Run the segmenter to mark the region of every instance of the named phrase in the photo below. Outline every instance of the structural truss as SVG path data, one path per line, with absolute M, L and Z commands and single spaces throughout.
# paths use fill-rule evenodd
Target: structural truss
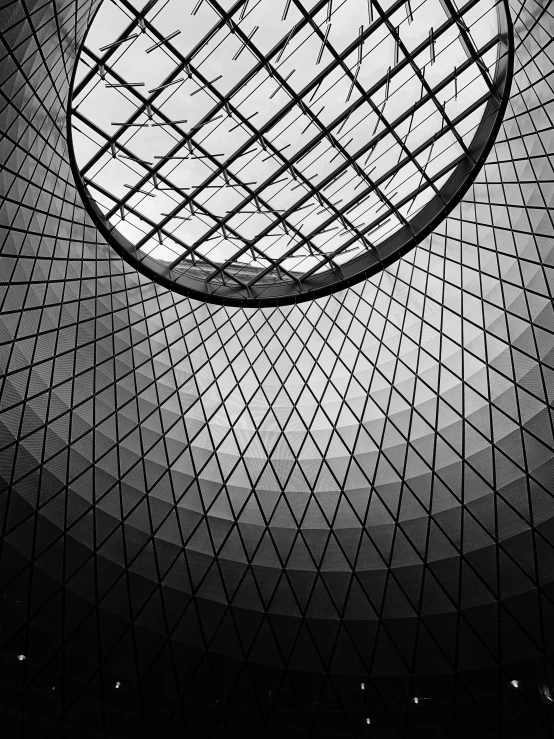
M 76 159 L 93 214 L 112 244 L 143 272 L 173 289 L 217 302 L 257 305 L 304 301 L 354 283 L 383 268 L 422 240 L 459 199 L 477 173 L 496 133 L 509 91 L 512 38 L 504 2 L 473 0 L 456 7 L 451 0 L 398 1 L 391 4 L 363 0 L 321 1 L 307 9 L 297 0 L 279 3 L 241 0 L 226 9 L 215 0 L 183 6 L 178 0 L 150 2 L 141 10 L 126 1 L 102 4 L 83 45 L 73 93 L 72 121 Z

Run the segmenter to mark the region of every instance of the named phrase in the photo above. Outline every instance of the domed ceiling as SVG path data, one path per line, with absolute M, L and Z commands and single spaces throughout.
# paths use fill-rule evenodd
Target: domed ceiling
M 3 723 L 10 736 L 49 737 L 421 737 L 551 737 L 553 730 L 554 506 L 553 384 L 554 380 L 552 90 L 554 16 L 548 3 L 510 1 L 515 46 L 514 77 L 503 123 L 486 163 L 463 199 L 439 226 L 410 253 L 362 283 L 308 303 L 266 308 L 221 306 L 188 299 L 149 280 L 121 258 L 100 234 L 77 190 L 68 144 L 67 114 L 76 53 L 99 3 L 15 1 L 2 8 L 1 184 L 3 191 L 0 280 L 2 538 L 0 558 Z

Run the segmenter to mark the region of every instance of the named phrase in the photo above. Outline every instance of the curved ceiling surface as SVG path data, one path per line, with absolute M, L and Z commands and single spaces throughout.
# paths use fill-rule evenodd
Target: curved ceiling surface
M 140 275 L 105 242 L 81 201 L 69 160 L 66 114 L 76 52 L 97 6 L 93 3 L 11 3 L 3 8 L 1 129 L 3 208 L 0 335 L 2 363 L 2 633 L 5 726 L 28 736 L 82 736 L 83 716 L 91 736 L 293 736 L 361 736 L 510 737 L 551 736 L 548 685 L 552 682 L 553 444 L 552 170 L 551 69 L 553 18 L 548 5 L 510 2 L 516 50 L 512 91 L 500 132 L 484 167 L 460 204 L 415 250 L 364 283 L 309 303 L 260 309 L 211 305 L 179 296 Z

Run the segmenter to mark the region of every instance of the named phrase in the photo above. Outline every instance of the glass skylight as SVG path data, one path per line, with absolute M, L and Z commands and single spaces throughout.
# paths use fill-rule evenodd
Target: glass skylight
M 510 53 L 504 4 L 490 0 L 474 0 L 458 5 L 452 0 L 327 0 L 305 4 L 297 0 L 154 0 L 150 3 L 104 0 L 81 49 L 73 90 L 72 135 L 75 162 L 93 214 L 113 245 L 140 270 L 176 290 L 215 301 L 259 304 L 305 300 L 363 279 L 414 246 L 451 209 L 471 183 L 494 136 L 509 86 Z

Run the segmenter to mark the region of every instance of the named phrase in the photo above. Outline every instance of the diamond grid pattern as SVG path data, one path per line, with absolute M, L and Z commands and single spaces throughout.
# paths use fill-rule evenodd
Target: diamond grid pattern
M 487 163 L 466 198 L 431 237 L 401 261 L 364 284 L 312 303 L 273 309 L 233 309 L 197 303 L 165 291 L 134 272 L 104 243 L 85 212 L 73 183 L 66 146 L 65 110 L 75 50 L 97 6 L 88 2 L 5 4 L 2 15 L 2 313 L 2 483 L 1 617 L 3 722 L 13 736 L 295 736 L 501 737 L 551 736 L 552 715 L 537 686 L 552 683 L 553 547 L 553 382 L 552 243 L 552 14 L 548 5 L 511 3 L 517 43 L 516 72 L 504 125 Z

